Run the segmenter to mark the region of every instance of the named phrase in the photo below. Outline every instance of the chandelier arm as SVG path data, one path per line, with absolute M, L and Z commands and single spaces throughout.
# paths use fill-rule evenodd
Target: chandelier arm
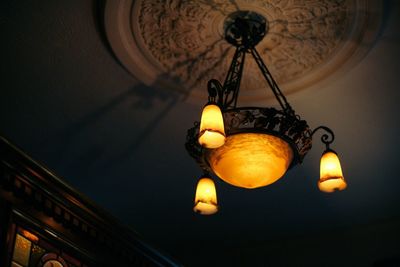
M 222 107 L 223 101 L 223 88 L 221 84 L 218 80 L 214 79 L 212 79 L 208 81 L 207 85 L 209 97 L 209 104 L 210 102 L 214 102 L 216 103 L 221 107 Z
M 250 50 L 265 79 L 266 79 L 270 87 L 274 94 L 282 109 L 289 114 L 294 114 L 294 111 L 290 105 L 287 101 L 286 98 L 279 88 L 261 57 L 253 46 Z
M 244 46 L 238 46 L 236 50 L 229 69 L 226 78 L 224 82 L 223 89 L 225 96 L 224 102 L 222 108 L 227 109 L 230 107 L 236 108 L 239 91 L 240 84 L 242 75 L 246 52 Z
M 335 137 L 335 136 L 332 130 L 329 128 L 325 126 L 319 126 L 312 131 L 311 136 L 312 137 L 318 130 L 322 130 L 327 131 L 321 137 L 321 142 L 325 144 L 327 150 L 330 149 L 329 145 L 334 141 Z
M 233 94 L 234 103 L 233 108 L 236 108 L 237 106 L 237 102 L 240 90 L 241 79 L 242 77 L 245 60 L 245 57 L 246 53 L 244 49 L 241 49 L 241 53 L 242 55 L 241 59 L 242 59 L 240 63 L 239 70 L 236 81 L 234 95 Z

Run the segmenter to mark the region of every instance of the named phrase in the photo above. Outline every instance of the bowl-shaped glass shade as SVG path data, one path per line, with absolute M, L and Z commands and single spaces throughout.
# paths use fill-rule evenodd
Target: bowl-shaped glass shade
M 216 192 L 215 185 L 212 179 L 203 177 L 199 181 L 197 185 L 195 198 L 194 211 L 203 215 L 210 215 L 215 213 L 218 211 L 217 198 Z
M 347 184 L 344 179 L 339 159 L 336 153 L 332 151 L 327 151 L 322 155 L 320 165 L 320 178 L 318 182 L 318 186 L 321 191 L 330 193 L 338 190 L 342 190 L 346 188 Z
M 241 133 L 233 135 L 227 137 L 225 143 L 222 147 L 216 149 L 210 150 L 208 157 L 209 164 L 216 175 L 226 182 L 235 186 L 246 188 L 256 188 L 272 184 L 284 175 L 292 161 L 293 157 L 293 153 L 292 149 L 288 143 L 280 138 L 272 135 L 259 133 Z
M 201 118 L 199 134 L 198 140 L 201 145 L 207 148 L 215 148 L 219 147 L 223 145 L 225 141 L 225 136 L 223 116 L 221 110 L 217 105 L 213 104 L 208 104 L 203 109 Z

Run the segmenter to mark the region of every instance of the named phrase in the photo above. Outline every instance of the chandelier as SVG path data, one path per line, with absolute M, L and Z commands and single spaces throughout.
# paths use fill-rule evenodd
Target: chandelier
M 283 177 L 287 170 L 302 162 L 305 156 L 312 147 L 312 137 L 319 129 L 326 132 L 320 137 L 326 148 L 320 161 L 320 178 L 318 182 L 319 189 L 324 192 L 332 192 L 345 189 L 347 185 L 344 179 L 337 154 L 329 147 L 334 139 L 334 132 L 324 125 L 311 130 L 306 121 L 300 118 L 289 104 L 257 51 L 255 47 L 263 38 L 268 30 L 268 24 L 265 18 L 256 12 L 246 11 L 238 11 L 229 15 L 224 22 L 225 40 L 237 48 L 234 55 L 223 85 L 217 80 L 213 79 L 208 82 L 208 102 L 203 109 L 200 122 L 195 122 L 193 127 L 188 130 L 185 147 L 189 153 L 203 170 L 203 174 L 198 182 L 195 196 L 194 211 L 205 215 L 212 214 L 218 211 L 217 197 L 214 183 L 211 177 L 213 173 L 224 181 L 234 186 L 251 189 L 269 185 Z M 280 109 L 269 107 L 237 107 L 241 81 L 246 54 L 251 54 L 278 102 Z

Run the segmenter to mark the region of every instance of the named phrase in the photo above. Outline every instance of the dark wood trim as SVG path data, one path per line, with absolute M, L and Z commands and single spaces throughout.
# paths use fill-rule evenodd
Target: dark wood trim
M 178 266 L 180 265 L 153 248 L 145 242 L 134 232 L 124 226 L 114 218 L 105 212 L 82 194 L 70 186 L 45 167 L 32 159 L 21 150 L 4 138 L 0 136 L 0 187 L 1 205 L 12 206 L 12 209 L 8 208 L 2 209 L 1 214 L 2 218 L 0 222 L 2 226 L 9 223 L 6 218 L 18 218 L 26 221 L 37 228 L 52 229 L 63 236 L 62 240 L 66 241 L 70 244 L 81 244 L 79 250 L 88 259 L 110 266 L 111 262 L 115 265 L 115 259 L 121 259 L 124 264 L 130 263 L 134 266 Z M 0 237 L 4 243 L 4 233 L 0 232 Z
M 0 198 L 0 247 L 1 245 L 0 254 L 0 265 L 3 266 L 8 266 L 9 257 L 7 256 L 11 253 L 8 250 L 8 246 L 6 249 L 6 244 L 10 243 L 9 238 L 10 240 L 9 228 L 10 230 L 10 213 L 11 209 L 8 204 L 7 202 Z

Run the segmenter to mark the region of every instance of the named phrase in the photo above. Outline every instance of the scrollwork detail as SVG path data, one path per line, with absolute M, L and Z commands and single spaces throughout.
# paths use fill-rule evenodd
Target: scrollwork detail
M 223 19 L 243 6 L 259 11 L 266 17 L 270 26 L 268 33 L 258 46 L 261 55 L 271 67 L 271 71 L 278 83 L 282 84 L 302 77 L 319 66 L 337 52 L 348 31 L 351 17 L 349 11 L 352 7 L 352 0 L 334 0 L 273 1 L 251 0 L 227 1 L 179 1 L 175 0 L 165 1 L 157 1 L 143 0 L 139 2 L 138 21 L 139 30 L 146 47 L 154 59 L 173 77 L 180 77 L 184 85 L 206 84 L 208 79 L 215 78 L 222 80 L 227 70 L 231 53 L 221 53 L 230 48 L 221 35 L 223 31 L 215 28 L 220 26 Z M 258 90 L 259 84 L 263 83 L 263 79 L 254 63 L 248 62 L 245 68 L 249 72 L 248 78 L 244 77 L 244 82 L 250 90 Z M 210 67 L 214 69 L 210 78 Z

